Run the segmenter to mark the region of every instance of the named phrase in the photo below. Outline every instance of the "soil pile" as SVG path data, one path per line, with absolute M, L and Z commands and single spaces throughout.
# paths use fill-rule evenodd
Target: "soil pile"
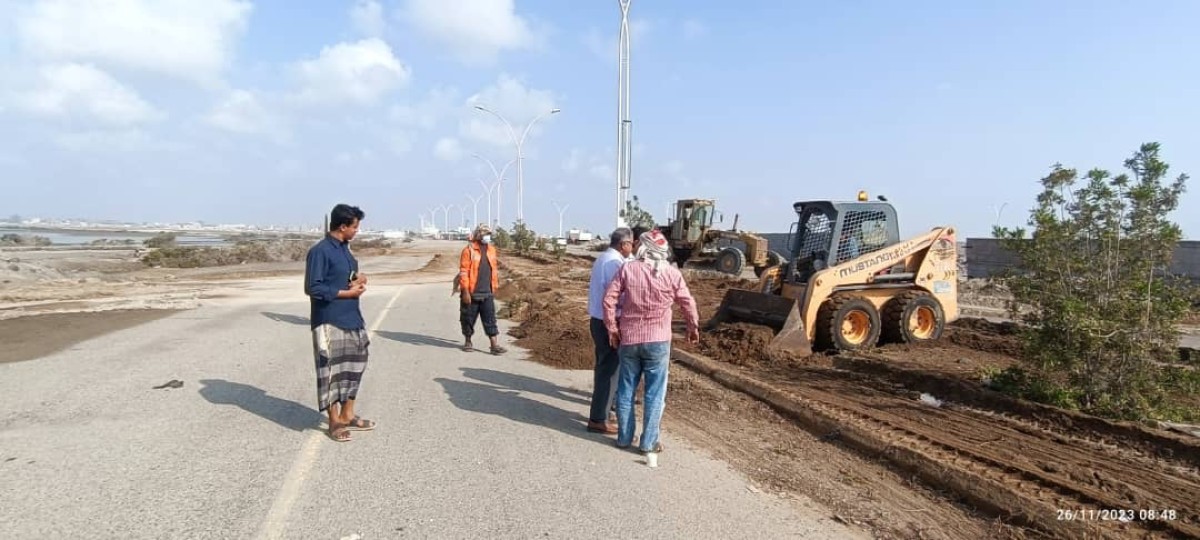
M 795 361 L 794 357 L 784 352 L 769 350 L 768 345 L 774 336 L 774 331 L 769 327 L 747 323 L 732 323 L 721 325 L 709 331 L 702 331 L 699 344 L 695 345 L 681 341 L 677 346 L 717 360 L 735 365 L 751 365 L 768 364 Z
M 595 361 L 593 344 L 590 333 L 590 317 L 587 312 L 587 289 L 590 273 L 577 267 L 583 262 L 569 262 L 567 268 L 539 265 L 534 267 L 506 265 L 507 276 L 496 297 L 506 304 L 498 315 L 521 324 L 509 331 L 516 344 L 530 351 L 535 360 L 553 367 L 565 369 L 593 369 Z
M 965 318 L 947 326 L 944 340 L 920 345 L 888 345 L 864 354 L 815 355 L 799 361 L 765 352 L 774 331 L 768 327 L 744 323 L 725 324 L 701 333 L 701 342 L 694 346 L 677 339 L 675 347 L 709 357 L 711 363 L 752 381 L 754 388 L 788 402 L 788 411 L 802 411 L 783 419 L 752 401 L 725 401 L 723 390 L 689 372 L 671 380 L 667 420 L 764 483 L 802 492 L 837 510 L 839 516 L 863 524 L 887 537 L 962 537 L 966 531 L 984 531 L 986 537 L 1075 536 L 1118 537 L 1200 536 L 1197 502 L 1200 498 L 1200 443 L 1191 438 L 1014 400 L 981 387 L 980 373 L 1013 365 L 1022 349 L 1017 324 Z M 539 361 L 558 366 L 591 367 L 591 345 L 587 332 L 586 283 L 563 279 L 569 269 L 539 263 L 516 264 L 525 273 L 512 284 L 519 300 L 513 313 L 526 321 L 514 333 Z M 884 474 L 871 475 L 880 492 L 906 502 L 903 511 L 938 516 L 940 521 L 914 520 L 903 525 L 894 519 L 871 520 L 868 516 L 897 512 L 887 500 L 846 499 L 860 494 L 853 485 L 835 486 L 830 475 L 850 473 L 813 468 L 798 472 L 795 463 L 832 462 L 847 466 L 844 448 L 852 446 L 869 466 L 902 473 L 907 480 L 895 484 Z M 688 281 L 703 321 L 712 316 L 728 288 L 754 289 L 751 283 L 690 273 Z M 1125 509 L 1134 511 L 1133 521 L 1102 520 L 1098 515 L 1070 522 L 1055 516 L 1055 508 Z M 913 495 L 934 490 L 953 495 L 988 513 L 951 512 L 952 503 Z M 1173 508 L 1173 519 L 1138 517 L 1139 509 Z M 790 435 L 802 427 L 825 444 L 811 444 Z M 683 327 L 677 311 L 676 331 Z

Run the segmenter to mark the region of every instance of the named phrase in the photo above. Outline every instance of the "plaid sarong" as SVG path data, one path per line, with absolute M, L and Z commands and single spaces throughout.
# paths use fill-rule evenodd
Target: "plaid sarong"
M 364 371 L 367 367 L 369 339 L 366 329 L 344 330 L 330 324 L 322 324 L 312 330 L 317 380 L 317 388 L 319 411 L 326 411 L 331 403 L 341 403 L 356 398 Z

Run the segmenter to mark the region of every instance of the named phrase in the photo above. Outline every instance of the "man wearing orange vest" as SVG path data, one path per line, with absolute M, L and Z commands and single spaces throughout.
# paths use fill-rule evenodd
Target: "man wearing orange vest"
M 494 295 L 498 287 L 498 270 L 496 248 L 491 243 L 491 228 L 485 224 L 480 224 L 474 232 L 468 244 L 463 250 L 460 257 L 460 272 L 458 282 L 461 299 L 460 320 L 465 341 L 462 350 L 469 352 L 473 351 L 472 337 L 474 333 L 476 320 L 482 317 L 485 334 L 490 338 L 490 352 L 496 356 L 508 351 L 498 344 L 498 331 Z

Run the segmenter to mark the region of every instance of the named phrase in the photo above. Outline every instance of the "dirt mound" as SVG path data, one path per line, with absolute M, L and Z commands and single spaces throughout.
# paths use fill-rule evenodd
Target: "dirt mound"
M 28 281 L 59 280 L 66 279 L 65 275 L 57 269 L 36 263 L 24 261 L 18 258 L 11 258 L 0 261 L 0 283 L 6 283 L 14 281 Z
M 595 361 L 594 352 L 587 318 L 578 316 L 566 317 L 542 306 L 531 311 L 520 325 L 510 330 L 509 335 L 517 339 L 516 344 L 529 350 L 542 363 L 553 367 L 565 369 L 592 369 Z
M 785 352 L 768 350 L 768 345 L 774 336 L 774 330 L 770 327 L 748 323 L 733 323 L 721 325 L 709 331 L 701 331 L 700 343 L 695 346 L 682 341 L 678 346 L 720 361 L 736 365 L 750 365 L 785 362 L 797 360 Z
M 497 315 L 520 324 L 508 332 L 517 345 L 529 350 L 535 361 L 552 367 L 564 369 L 592 369 L 594 365 L 594 351 L 590 333 L 590 318 L 586 308 L 587 275 L 580 284 L 578 272 L 570 270 L 560 272 L 547 265 L 533 270 L 523 266 L 519 268 L 508 265 L 508 277 L 497 292 L 497 298 L 506 304 Z
M 921 345 L 888 345 L 864 354 L 816 355 L 799 361 L 766 352 L 774 331 L 770 327 L 744 323 L 725 324 L 702 334 L 695 347 L 676 339 L 676 348 L 709 357 L 714 380 L 726 384 L 745 378 L 746 393 L 769 403 L 790 421 L 785 423 L 754 401 L 711 402 L 716 390 L 695 391 L 675 381 L 667 421 L 718 448 L 718 453 L 767 484 L 816 496 L 843 516 L 891 536 L 955 538 L 968 536 L 1149 537 L 1200 535 L 1195 501 L 1200 500 L 1200 477 L 1196 467 L 1197 445 L 1181 436 L 1159 434 L 1133 425 L 1118 425 L 1083 415 L 1019 401 L 987 390 L 979 381 L 982 373 L 1019 363 L 1021 343 L 1019 325 L 966 317 L 947 326 L 944 339 Z M 514 264 L 513 313 L 524 324 L 512 333 L 544 364 L 590 368 L 592 360 L 587 325 L 585 281 L 576 281 L 583 276 L 569 265 Z M 729 288 L 753 289 L 751 282 L 690 272 L 687 279 L 703 320 L 711 317 Z M 877 463 L 905 479 L 902 485 L 880 476 L 841 486 L 830 483 L 839 474 L 849 478 L 860 469 L 834 448 L 855 448 L 859 458 Z M 869 501 L 841 507 L 838 502 L 857 495 L 861 499 L 883 496 L 904 501 L 903 508 L 885 508 Z M 937 491 L 962 504 L 963 514 L 948 511 L 947 502 L 912 496 L 910 490 Z M 839 470 L 805 469 L 801 481 L 789 464 L 807 460 L 840 463 Z M 870 512 L 919 512 L 924 518 L 901 523 L 892 518 L 872 520 Z M 1122 522 L 1100 517 L 1099 509 L 1133 510 L 1133 521 Z M 1141 515 L 1151 508 L 1175 510 L 1172 519 Z M 1097 509 L 1072 521 L 1061 518 L 1068 509 Z M 809 450 L 792 452 L 800 441 L 820 441 Z M 797 425 L 809 430 L 808 438 L 793 437 Z M 865 482 L 870 491 L 857 491 L 857 482 Z M 981 532 L 1003 521 L 1003 528 Z M 741 444 L 722 446 L 726 438 Z M 675 330 L 683 330 L 677 314 Z

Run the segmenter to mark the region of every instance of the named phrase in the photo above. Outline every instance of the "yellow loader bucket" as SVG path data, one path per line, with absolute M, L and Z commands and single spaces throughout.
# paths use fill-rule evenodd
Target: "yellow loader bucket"
M 812 345 L 807 336 L 799 307 L 799 302 L 791 298 L 778 295 L 738 289 L 730 289 L 726 293 L 717 312 L 706 324 L 707 328 L 711 329 L 724 322 L 746 322 L 769 326 L 777 332 L 768 346 L 771 349 L 786 351 L 798 356 L 808 356 L 812 354 Z

